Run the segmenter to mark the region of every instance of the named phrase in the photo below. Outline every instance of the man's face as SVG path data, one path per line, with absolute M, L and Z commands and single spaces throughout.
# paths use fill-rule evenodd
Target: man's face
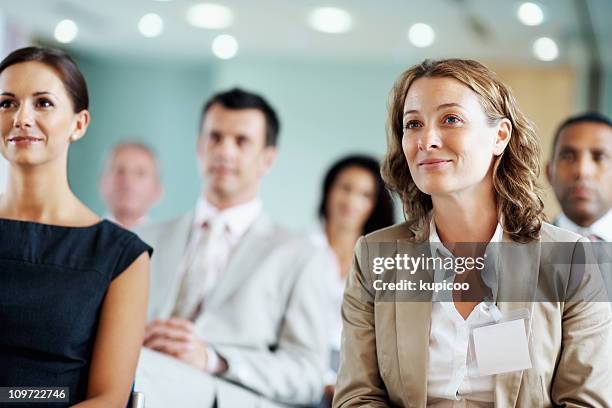
M 160 197 L 161 191 L 156 164 L 150 153 L 140 148 L 132 146 L 125 146 L 116 151 L 110 161 L 102 178 L 101 187 L 103 197 L 108 207 L 114 215 L 121 214 L 129 214 L 134 217 L 143 217 Z
M 584 122 L 571 125 L 563 129 L 559 135 L 552 161 L 547 167 L 547 175 L 565 215 L 580 226 L 588 226 L 605 214 L 612 207 L 612 128 L 604 124 Z
M 209 109 L 204 118 L 198 143 L 197 154 L 202 176 L 206 183 L 206 190 L 208 198 L 215 200 L 216 204 L 223 203 L 232 204 L 249 200 L 257 195 L 260 180 L 271 166 L 276 154 L 276 149 L 271 146 L 266 146 L 266 122 L 264 114 L 256 109 L 228 109 L 219 104 L 215 104 Z

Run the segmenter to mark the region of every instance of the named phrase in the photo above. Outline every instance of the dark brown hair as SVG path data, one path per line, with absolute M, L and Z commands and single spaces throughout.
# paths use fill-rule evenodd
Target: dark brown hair
M 378 161 L 372 157 L 361 155 L 351 155 L 342 158 L 335 162 L 328 171 L 324 179 L 320 204 L 319 205 L 319 216 L 324 220 L 328 218 L 327 208 L 330 192 L 339 175 L 345 170 L 352 167 L 356 167 L 368 171 L 374 178 L 376 187 L 376 191 L 374 201 L 374 206 L 364 225 L 362 233 L 364 235 L 379 229 L 387 227 L 394 223 L 394 213 L 393 202 L 390 195 L 385 186 L 380 174 L 380 169 Z
M 266 127 L 265 146 L 277 146 L 278 142 L 278 137 L 280 130 L 280 122 L 275 111 L 269 103 L 260 95 L 238 88 L 234 88 L 227 91 L 217 93 L 211 97 L 206 101 L 202 110 L 200 122 L 201 127 L 205 116 L 208 111 L 213 105 L 218 104 L 227 109 L 241 110 L 242 109 L 255 109 L 260 111 L 264 115 L 266 123 Z
M 12 52 L 0 62 L 0 73 L 10 66 L 20 63 L 33 61 L 42 63 L 52 68 L 56 71 L 66 90 L 72 102 L 74 112 L 77 113 L 88 108 L 89 100 L 87 88 L 85 80 L 75 61 L 65 52 L 59 49 L 36 47 L 25 47 Z
M 559 125 L 554 136 L 552 145 L 551 154 L 551 160 L 554 160 L 555 156 L 555 153 L 560 133 L 566 128 L 572 125 L 584 123 L 592 123 L 605 125 L 612 128 L 612 120 L 605 115 L 599 112 L 591 111 L 593 112 L 587 112 L 573 116 L 568 118 Z

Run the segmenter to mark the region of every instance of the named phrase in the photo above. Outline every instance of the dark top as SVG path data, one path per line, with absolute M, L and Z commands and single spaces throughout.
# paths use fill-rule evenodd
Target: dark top
M 152 255 L 152 249 L 134 234 L 107 220 L 88 227 L 68 227 L 5 219 L 0 219 L 0 387 L 16 386 L 27 387 L 69 387 L 69 403 L 56 404 L 34 403 L 34 407 L 49 406 L 62 407 L 83 401 L 86 396 L 90 364 L 103 300 L 111 282 L 145 251 Z M 29 403 L 9 404 L 23 408 Z

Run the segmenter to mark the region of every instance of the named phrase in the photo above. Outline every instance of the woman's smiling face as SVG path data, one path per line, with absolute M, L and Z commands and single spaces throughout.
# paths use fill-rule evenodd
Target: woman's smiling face
M 500 129 L 509 127 L 510 123 L 506 118 L 492 124 L 487 117 L 477 94 L 456 79 L 443 77 L 425 77 L 414 81 L 407 93 L 404 104 L 402 148 L 415 184 L 423 192 L 430 195 L 450 194 L 471 190 L 484 183 L 492 185 L 491 169 L 493 158 L 502 153 L 509 140 Z
M 0 74 L 0 129 L 2 140 L 0 148 L 3 156 L 11 163 L 27 165 L 40 165 L 67 155 L 69 144 L 82 136 L 88 124 L 88 113 L 84 111 L 75 114 L 72 102 L 61 79 L 53 68 L 41 62 L 30 61 L 15 64 L 8 67 Z

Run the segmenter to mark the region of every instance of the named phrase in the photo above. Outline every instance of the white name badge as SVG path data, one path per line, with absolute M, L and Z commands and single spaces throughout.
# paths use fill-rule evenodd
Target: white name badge
M 474 351 L 478 372 L 480 376 L 492 375 L 521 370 L 530 369 L 532 366 L 528 345 L 524 319 L 511 320 L 472 329 Z

